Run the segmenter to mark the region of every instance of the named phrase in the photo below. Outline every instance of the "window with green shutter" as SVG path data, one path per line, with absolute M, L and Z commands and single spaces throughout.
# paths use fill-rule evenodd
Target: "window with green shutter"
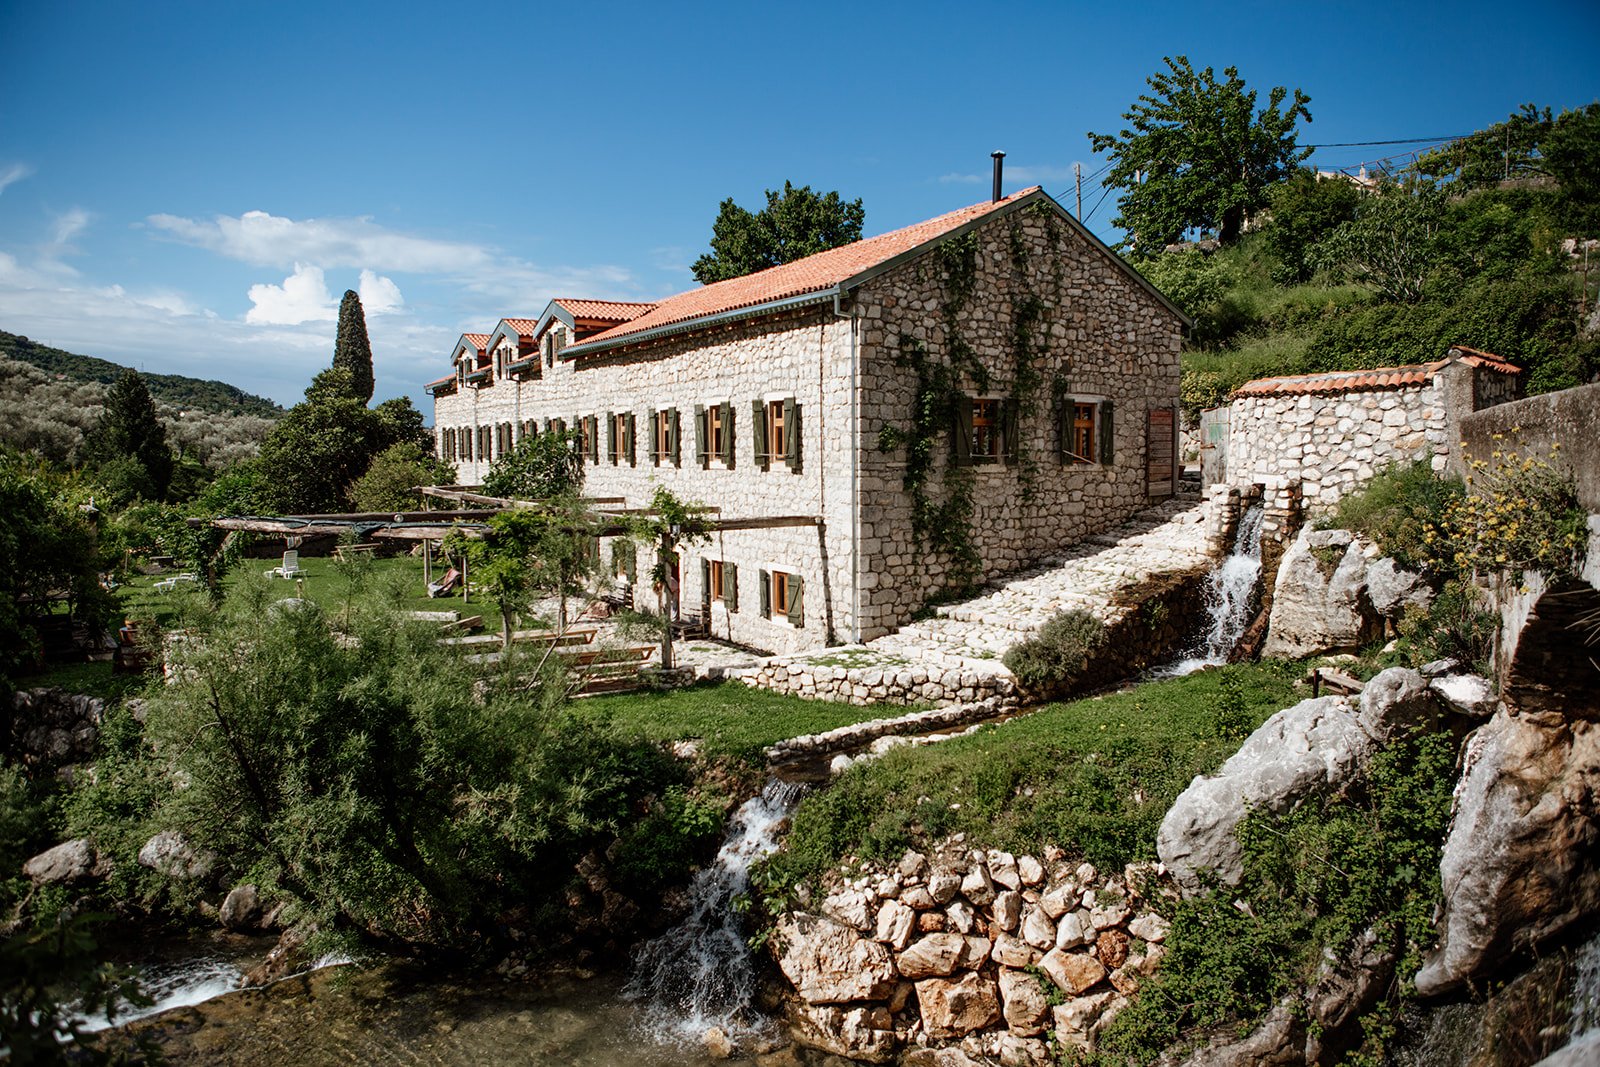
M 636 415 L 631 411 L 626 414 L 624 427 L 625 435 L 624 445 L 626 462 L 631 466 L 636 466 Z
M 696 454 L 697 459 L 702 468 L 708 468 L 710 455 L 709 446 L 709 414 L 706 408 L 700 405 L 696 405 L 694 410 L 695 428 Z
M 664 435 L 660 429 L 662 418 L 667 413 L 648 408 L 647 413 L 647 429 L 649 440 L 649 455 L 652 465 L 659 465 L 665 450 L 664 445 Z
M 721 458 L 726 467 L 731 470 L 735 465 L 735 427 L 734 412 L 731 402 L 724 402 L 719 407 L 722 427 L 721 452 Z
M 723 585 L 723 594 L 728 612 L 738 611 L 738 577 L 736 564 L 730 562 L 724 564 Z
M 802 468 L 801 407 L 792 397 L 783 401 L 783 452 L 785 461 L 792 472 L 799 473 Z
M 752 404 L 752 417 L 753 461 L 764 471 L 769 469 L 767 405 L 760 400 L 754 400 Z
M 1100 463 L 1106 466 L 1112 466 L 1114 458 L 1114 401 L 1107 399 L 1099 404 Z
M 618 415 L 608 412 L 606 416 L 609 459 L 612 465 L 617 465 L 620 457 L 620 451 Z

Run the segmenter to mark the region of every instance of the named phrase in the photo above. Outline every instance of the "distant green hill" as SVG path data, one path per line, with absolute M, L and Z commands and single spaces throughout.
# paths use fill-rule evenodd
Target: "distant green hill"
M 196 379 L 184 376 L 140 372 L 149 391 L 156 400 L 187 410 L 233 415 L 251 415 L 271 419 L 281 416 L 284 409 L 270 400 L 250 394 L 221 381 Z M 0 331 L 0 355 L 34 366 L 48 373 L 62 375 L 71 381 L 109 385 L 129 368 L 103 359 L 71 353 L 37 343 L 26 337 Z

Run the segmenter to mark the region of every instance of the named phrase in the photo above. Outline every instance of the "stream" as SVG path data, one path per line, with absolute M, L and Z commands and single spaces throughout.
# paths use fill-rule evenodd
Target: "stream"
M 1206 592 L 1208 621 L 1205 633 L 1173 663 L 1152 672 L 1153 677 L 1177 677 L 1191 674 L 1206 667 L 1224 664 L 1249 625 L 1258 599 L 1261 571 L 1261 542 L 1264 508 L 1258 503 L 1247 508 L 1240 518 L 1231 554 L 1210 571 Z

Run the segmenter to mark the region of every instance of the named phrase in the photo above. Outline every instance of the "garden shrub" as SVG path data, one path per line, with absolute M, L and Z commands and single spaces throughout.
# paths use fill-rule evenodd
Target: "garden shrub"
M 1006 652 L 1003 661 L 1026 689 L 1037 692 L 1046 692 L 1066 689 L 1081 676 L 1087 664 L 1089 656 L 1106 638 L 1103 623 L 1087 611 L 1075 609 L 1059 613 L 1045 624 L 1035 637 L 1014 646 Z

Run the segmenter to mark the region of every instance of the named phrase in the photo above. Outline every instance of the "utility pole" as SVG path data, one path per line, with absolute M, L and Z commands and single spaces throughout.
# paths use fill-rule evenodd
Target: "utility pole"
M 1076 195 L 1076 216 L 1078 221 L 1082 222 L 1082 165 L 1078 162 L 1074 162 L 1073 167 L 1075 177 Z

